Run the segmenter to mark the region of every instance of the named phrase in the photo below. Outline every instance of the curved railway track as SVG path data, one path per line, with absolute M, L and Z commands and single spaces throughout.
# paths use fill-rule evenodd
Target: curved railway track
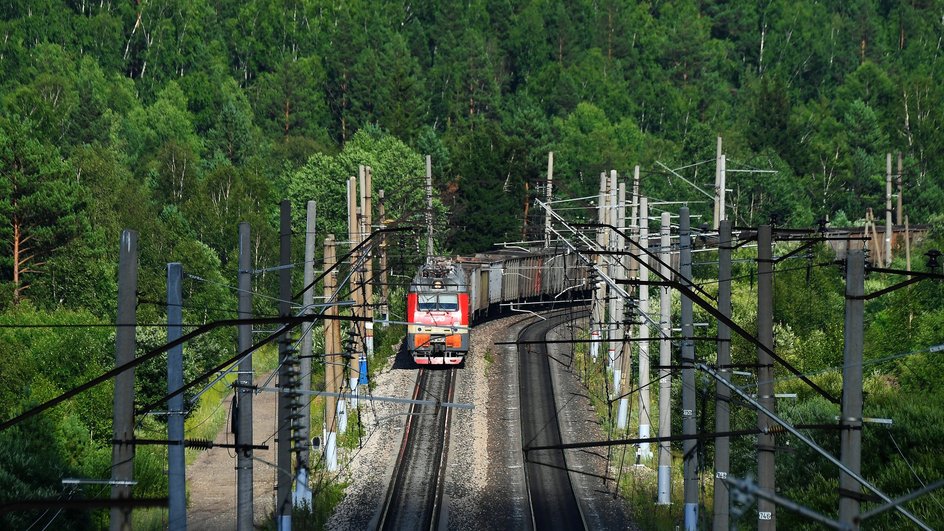
M 573 318 L 573 314 L 568 312 L 553 316 L 525 327 L 518 336 L 518 341 L 528 341 L 518 346 L 519 397 L 520 403 L 521 431 L 523 447 L 560 445 L 562 440 L 551 377 L 551 370 L 546 344 L 533 342 L 544 341 L 550 331 L 564 322 Z M 570 479 L 567 462 L 563 450 L 526 451 L 524 467 L 531 510 L 533 528 L 542 530 L 551 529 L 573 530 L 587 528 L 582 511 Z
M 380 516 L 377 528 L 387 530 L 414 529 L 434 530 L 438 528 L 447 452 L 450 417 L 449 409 L 439 404 L 452 401 L 455 390 L 455 369 L 419 369 L 413 395 L 413 400 L 437 400 L 435 405 L 412 404 L 409 412 L 397 460 Z

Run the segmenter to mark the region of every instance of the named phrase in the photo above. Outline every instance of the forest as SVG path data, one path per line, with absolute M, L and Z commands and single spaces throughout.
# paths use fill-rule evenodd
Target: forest
M 562 198 L 594 195 L 599 173 L 614 169 L 627 176 L 640 164 L 643 192 L 651 198 L 691 202 L 693 213 L 711 216 L 711 203 L 663 170 L 714 160 L 716 137 L 723 136 L 729 169 L 750 170 L 731 174 L 728 216 L 739 226 L 811 227 L 861 225 L 867 209 L 884 210 L 885 153 L 902 153 L 904 206 L 911 223 L 930 227 L 922 247 L 914 249 L 915 268 L 924 268 L 923 251 L 944 245 L 944 85 L 941 81 L 944 2 L 937 0 L 602 1 L 592 0 L 345 1 L 301 0 L 6 0 L 0 4 L 0 393 L 0 418 L 7 419 L 113 367 L 119 233 L 127 227 L 141 234 L 138 322 L 159 324 L 164 318 L 164 274 L 168 261 L 186 264 L 185 322 L 198 324 L 234 315 L 238 222 L 252 224 L 254 269 L 272 266 L 278 257 L 278 202 L 290 198 L 295 220 L 302 221 L 306 200 L 319 201 L 319 236 L 344 233 L 344 180 L 365 163 L 388 193 L 391 218 L 421 220 L 423 155 L 431 155 L 437 202 L 437 251 L 448 255 L 485 251 L 496 242 L 535 239 L 541 232 L 539 213 L 528 204 L 543 191 L 548 151 L 554 151 L 554 188 Z M 880 483 L 898 496 L 944 474 L 935 449 L 944 433 L 918 413 L 944 407 L 944 365 L 927 347 L 944 342 L 939 282 L 924 282 L 867 304 L 866 359 L 877 360 L 906 351 L 914 354 L 877 363 L 867 381 L 867 410 L 902 419 L 895 439 L 911 461 L 877 453 L 884 444 L 865 438 Z M 111 389 L 105 385 L 0 435 L 0 501 L 62 496 L 62 476 L 107 477 L 110 464 Z M 778 342 L 804 371 L 816 372 L 841 365 L 842 278 L 828 273 L 778 277 Z M 783 468 L 785 480 L 806 485 L 784 493 L 828 511 L 836 488 L 819 468 L 809 482 L 800 465 Z M 221 331 L 187 347 L 187 375 L 199 374 L 233 349 L 234 333 Z M 139 496 L 166 490 L 158 456 L 138 459 Z M 161 396 L 161 365 L 144 366 L 140 398 Z M 100 526 L 103 515 L 71 511 L 57 521 L 58 528 Z M 919 501 L 922 515 L 944 526 L 943 498 L 936 494 Z M 161 344 L 163 328 L 140 330 L 139 349 Z M 17 513 L 0 517 L 14 528 L 28 527 L 39 513 Z M 811 400 L 797 404 L 798 415 L 825 414 L 828 405 Z M 688 173 L 701 186 L 712 187 L 712 163 Z M 258 291 L 276 294 L 276 274 L 258 278 Z M 797 292 L 826 301 L 812 315 Z M 275 314 L 271 300 L 257 298 L 258 314 Z M 874 275 L 869 286 L 878 289 L 895 281 Z M 742 309 L 749 307 L 751 285 L 742 287 Z M 820 376 L 840 385 L 835 372 Z

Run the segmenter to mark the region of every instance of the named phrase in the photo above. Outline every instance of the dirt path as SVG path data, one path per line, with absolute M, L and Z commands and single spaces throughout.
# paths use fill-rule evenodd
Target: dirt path
M 212 531 L 236 529 L 236 458 L 234 449 L 214 448 L 202 453 L 196 461 L 188 467 L 187 476 L 189 493 L 188 518 L 188 529 L 196 531 Z M 274 507 L 275 469 L 266 463 L 276 463 L 276 447 L 273 434 L 276 428 L 276 393 L 263 392 L 253 396 L 253 434 L 254 444 L 268 444 L 269 450 L 254 450 L 253 475 L 254 522 L 257 526 L 270 515 Z M 213 442 L 234 444 L 234 435 L 229 431 L 230 418 Z M 228 396 L 221 407 L 230 408 L 232 396 Z M 260 384 L 267 377 L 258 378 Z

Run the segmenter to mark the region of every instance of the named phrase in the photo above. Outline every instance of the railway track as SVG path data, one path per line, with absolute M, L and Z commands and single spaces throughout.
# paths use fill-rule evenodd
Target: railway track
M 573 530 L 587 528 L 581 508 L 571 481 L 567 462 L 563 450 L 542 450 L 526 452 L 524 465 L 533 529 L 552 529 Z M 561 445 L 562 440 L 551 377 L 551 370 L 546 343 L 526 343 L 518 345 L 518 359 L 520 414 L 522 441 L 525 447 Z M 518 336 L 519 341 L 543 341 L 551 330 L 574 316 L 568 312 L 553 316 L 525 327 Z
M 437 405 L 413 404 L 409 411 L 397 460 L 380 515 L 377 528 L 386 530 L 415 529 L 433 530 L 438 528 L 448 445 L 450 417 L 449 407 L 442 407 L 439 403 L 452 402 L 455 390 L 456 373 L 454 369 L 419 369 L 413 394 L 413 400 L 437 400 Z

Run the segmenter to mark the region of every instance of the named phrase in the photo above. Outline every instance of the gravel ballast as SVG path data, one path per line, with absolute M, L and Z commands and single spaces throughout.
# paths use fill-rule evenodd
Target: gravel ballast
M 517 355 L 514 345 L 494 345 L 498 342 L 514 341 L 526 317 L 516 316 L 492 321 L 475 327 L 471 351 L 460 374 L 454 402 L 474 404 L 473 410 L 453 409 L 440 529 L 517 529 L 530 527 L 531 519 L 522 463 L 517 390 Z M 327 528 L 333 530 L 374 529 L 401 439 L 406 405 L 364 401 L 360 410 L 369 433 L 358 450 L 344 452 L 339 460 L 344 466 L 338 478 L 348 483 L 343 499 L 328 522 Z M 632 529 L 623 501 L 613 495 L 613 481 L 603 481 L 607 475 L 605 450 L 568 452 L 567 459 L 587 523 L 594 529 Z M 563 432 L 570 442 L 605 439 L 581 384 L 565 363 L 552 363 Z M 416 369 L 404 361 L 402 352 L 398 360 L 390 359 L 387 366 L 375 379 L 374 396 L 411 396 Z M 558 345 L 554 356 L 559 361 L 566 359 L 566 345 Z

